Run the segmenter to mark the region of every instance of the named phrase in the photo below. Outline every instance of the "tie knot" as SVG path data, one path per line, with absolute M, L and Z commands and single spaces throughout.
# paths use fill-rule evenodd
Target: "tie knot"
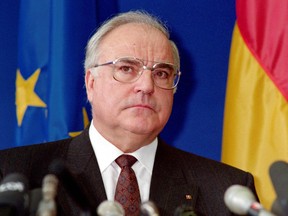
M 114 161 L 122 168 L 126 166 L 131 167 L 132 167 L 132 166 L 137 160 L 136 158 L 130 155 L 126 155 L 124 154 L 120 156 Z

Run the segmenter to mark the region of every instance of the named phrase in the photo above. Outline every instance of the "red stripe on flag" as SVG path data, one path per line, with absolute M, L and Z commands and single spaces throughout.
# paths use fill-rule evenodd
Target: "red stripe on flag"
M 236 5 L 237 23 L 241 34 L 247 46 L 251 52 L 285 98 L 288 102 L 288 0 L 267 0 L 255 1 L 237 0 Z

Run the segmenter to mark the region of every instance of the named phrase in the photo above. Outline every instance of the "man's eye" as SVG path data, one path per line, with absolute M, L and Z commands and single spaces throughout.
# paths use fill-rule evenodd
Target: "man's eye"
M 116 66 L 118 71 L 122 73 L 128 74 L 137 73 L 139 69 L 139 67 L 140 67 L 138 62 L 130 61 L 122 61 L 118 62 L 115 66 Z
M 128 73 L 132 73 L 134 70 L 135 69 L 130 66 L 124 65 L 119 68 L 119 69 L 121 72 Z
M 156 70 L 154 74 L 155 77 L 159 79 L 168 79 L 170 75 L 170 72 L 166 70 L 162 69 L 164 70 L 160 69 L 162 70 Z

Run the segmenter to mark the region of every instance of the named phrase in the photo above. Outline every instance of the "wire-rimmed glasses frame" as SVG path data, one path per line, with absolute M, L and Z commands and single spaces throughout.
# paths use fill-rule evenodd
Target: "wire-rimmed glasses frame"
M 124 83 L 129 83 L 136 82 L 141 76 L 145 70 L 149 70 L 152 72 L 152 76 L 154 84 L 160 88 L 170 90 L 175 88 L 179 82 L 181 73 L 175 64 L 159 62 L 154 62 L 153 66 L 149 67 L 144 64 L 144 60 L 139 59 L 135 57 L 121 57 L 109 62 L 101 64 L 97 64 L 93 67 L 98 67 L 102 66 L 113 65 L 113 78 L 118 81 Z

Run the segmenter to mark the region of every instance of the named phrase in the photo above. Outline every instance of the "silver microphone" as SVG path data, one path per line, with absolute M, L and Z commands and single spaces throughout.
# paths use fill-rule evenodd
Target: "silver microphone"
M 255 197 L 253 193 L 251 192 L 249 188 L 241 185 L 231 185 L 226 191 L 224 195 L 224 201 L 226 205 L 229 209 L 232 212 L 239 215 L 248 215 L 246 214 L 253 216 L 275 216 L 275 215 L 265 210 L 261 204 L 257 202 Z
M 56 216 L 57 214 L 57 209 L 55 199 L 57 193 L 58 181 L 57 177 L 56 176 L 52 174 L 49 174 L 44 177 L 42 187 L 42 199 L 39 204 L 37 212 L 37 216 Z
M 111 201 L 105 200 L 107 201 L 103 201 L 98 207 L 97 210 L 97 214 L 100 216 L 125 216 L 125 212 L 121 204 L 115 201 Z
M 155 204 L 151 201 L 146 201 L 141 204 L 140 211 L 140 215 L 143 216 L 159 216 L 159 212 L 158 209 Z

